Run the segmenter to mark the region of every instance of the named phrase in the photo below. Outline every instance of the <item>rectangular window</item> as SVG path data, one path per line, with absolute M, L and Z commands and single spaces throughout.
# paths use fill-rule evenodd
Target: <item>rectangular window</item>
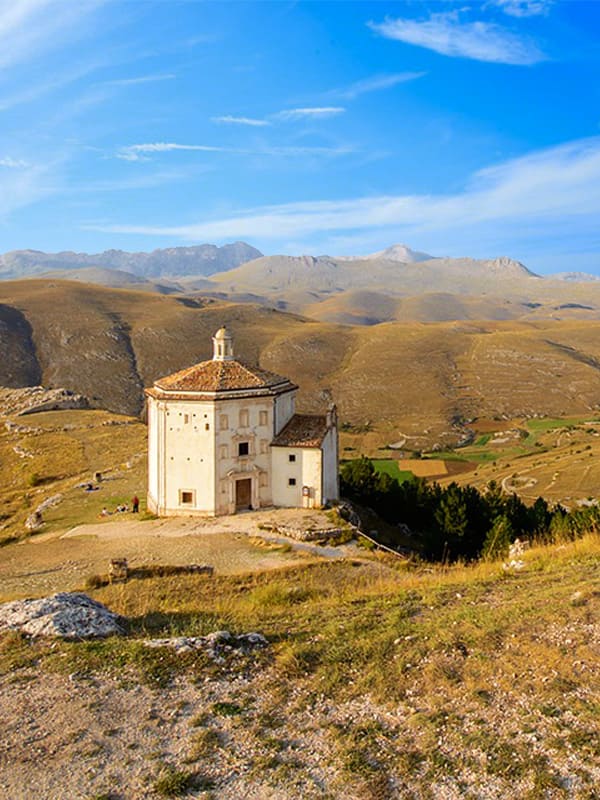
M 267 487 L 268 485 L 268 474 L 265 472 L 261 472 L 259 476 L 259 486 L 262 487 Z
M 289 462 L 295 462 L 296 460 L 296 455 L 294 454 L 289 454 L 288 458 L 289 460 Z
M 294 478 L 289 478 L 288 481 L 288 485 L 291 486 L 295 486 L 296 484 L 296 479 Z
M 229 445 L 225 444 L 220 446 L 220 458 L 223 459 L 227 459 L 229 455 L 228 450 L 228 446 Z
M 193 504 L 193 491 L 180 490 L 180 504 Z
M 247 456 L 249 453 L 249 443 L 247 442 L 240 442 L 238 445 L 238 456 Z
M 239 423 L 240 427 L 249 427 L 249 411 L 246 409 L 242 409 L 239 414 Z
M 268 451 L 268 440 L 260 440 L 260 453 L 265 455 Z
M 210 426 L 209 423 L 205 423 L 205 430 L 208 431 L 210 430 Z
M 184 414 L 184 424 L 189 424 L 190 418 L 189 419 L 189 414 Z
M 223 430 L 227 430 L 229 426 L 228 416 L 224 414 L 220 416 L 220 429 Z
M 268 423 L 268 412 L 266 411 L 260 411 L 259 414 L 259 424 L 262 426 L 266 426 Z

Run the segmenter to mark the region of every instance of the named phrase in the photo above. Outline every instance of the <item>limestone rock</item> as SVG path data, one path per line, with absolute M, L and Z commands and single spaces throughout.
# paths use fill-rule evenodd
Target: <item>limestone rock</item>
M 261 633 L 251 632 L 236 636 L 225 630 L 220 630 L 201 637 L 176 637 L 165 639 L 144 640 L 144 644 L 149 647 L 166 647 L 174 649 L 178 654 L 195 650 L 202 650 L 212 658 L 218 659 L 226 653 L 234 650 L 248 652 L 256 648 L 263 648 L 268 646 L 268 641 Z
M 103 605 L 82 593 L 59 593 L 46 598 L 15 601 L 0 605 L 0 631 L 11 629 L 20 631 L 31 636 L 45 636 L 70 639 L 102 638 L 113 635 L 123 635 L 125 631 L 120 617 L 112 612 Z

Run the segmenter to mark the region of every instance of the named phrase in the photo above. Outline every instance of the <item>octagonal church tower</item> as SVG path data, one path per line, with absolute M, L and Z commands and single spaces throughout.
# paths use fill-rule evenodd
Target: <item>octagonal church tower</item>
M 331 407 L 325 416 L 295 414 L 295 399 L 298 387 L 288 379 L 234 359 L 233 337 L 224 325 L 213 337 L 213 358 L 158 380 L 146 392 L 148 408 L 148 509 L 160 516 L 177 515 L 220 515 L 271 506 L 294 507 L 319 507 L 338 498 L 338 439 L 335 407 Z

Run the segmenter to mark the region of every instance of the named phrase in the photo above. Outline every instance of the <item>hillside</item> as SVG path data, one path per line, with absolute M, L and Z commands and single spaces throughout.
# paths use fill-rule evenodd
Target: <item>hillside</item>
M 212 356 L 211 336 L 225 322 L 233 329 L 238 357 L 292 378 L 300 387 L 300 408 L 306 411 L 322 409 L 331 399 L 338 404 L 347 439 L 343 445 L 368 451 L 407 436 L 414 449 L 455 442 L 464 435 L 464 421 L 474 418 L 550 416 L 559 417 L 589 414 L 598 408 L 600 393 L 600 324 L 594 320 L 402 323 L 354 327 L 316 322 L 262 306 L 103 288 L 71 282 L 32 280 L 4 283 L 1 335 L 0 385 L 16 387 L 39 384 L 66 388 L 87 396 L 94 405 L 121 413 L 139 414 L 143 405 L 143 389 L 157 378 Z
M 600 678 L 598 610 L 598 536 L 588 536 L 575 542 L 528 551 L 512 571 L 497 563 L 427 569 L 363 554 L 337 562 L 318 557 L 299 565 L 236 575 L 147 577 L 91 591 L 94 597 L 129 620 L 130 635 L 97 642 L 30 641 L 13 631 L 0 635 L 0 711 L 11 746 L 0 753 L 0 780 L 7 799 L 126 796 L 132 800 L 154 800 L 191 791 L 196 797 L 294 799 L 400 800 L 473 797 L 486 800 L 595 797 L 600 775 L 596 686 Z M 268 639 L 266 648 L 245 654 L 223 648 L 212 656 L 201 650 L 176 651 L 171 646 L 147 647 L 144 640 L 204 635 L 219 630 L 258 631 Z M 185 540 L 162 537 L 164 555 Z M 218 533 L 186 537 L 201 547 Z
M 600 282 L 542 277 L 535 275 L 519 262 L 506 258 L 483 260 L 464 258 L 420 258 L 423 254 L 406 253 L 407 262 L 398 260 L 406 248 L 399 246 L 370 256 L 335 258 L 326 256 L 314 257 L 269 256 L 250 261 L 237 268 L 210 276 L 210 282 L 227 295 L 250 293 L 266 302 L 276 303 L 279 307 L 324 321 L 344 324 L 369 325 L 387 321 L 501 320 L 506 319 L 600 319 Z

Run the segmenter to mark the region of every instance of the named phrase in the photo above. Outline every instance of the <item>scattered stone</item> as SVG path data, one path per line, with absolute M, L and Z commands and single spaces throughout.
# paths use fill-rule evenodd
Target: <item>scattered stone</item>
M 503 564 L 503 569 L 506 571 L 518 571 L 522 570 L 525 566 L 525 561 L 512 559 L 508 562 Z
M 518 538 L 516 538 L 509 548 L 509 558 L 514 559 L 521 555 L 528 549 L 530 545 L 529 541 L 525 540 L 523 541 Z
M 119 559 L 112 559 L 109 563 L 109 583 L 112 583 L 116 581 L 127 581 L 128 575 L 128 564 L 127 559 L 123 558 Z
M 63 495 L 59 493 L 48 498 L 38 505 L 36 512 L 42 513 L 48 509 L 57 506 L 63 499 Z
M 28 531 L 33 532 L 40 529 L 43 525 L 43 519 L 42 514 L 38 509 L 31 514 L 26 518 L 25 526 Z
M 173 649 L 178 653 L 183 653 L 198 650 L 204 651 L 210 657 L 218 661 L 222 660 L 222 656 L 237 650 L 246 653 L 258 648 L 268 647 L 268 640 L 261 634 L 256 632 L 234 635 L 223 629 L 201 637 L 175 637 L 164 639 L 158 639 L 144 640 L 144 645 L 154 648 L 161 647 L 167 647 Z
M 578 607 L 588 604 L 588 599 L 582 591 L 577 591 L 573 593 L 570 599 L 571 606 Z
M 11 629 L 20 631 L 31 636 L 45 636 L 69 639 L 103 638 L 113 635 L 124 635 L 125 631 L 122 619 L 104 606 L 83 593 L 58 593 L 49 597 L 37 599 L 29 599 L 11 602 L 0 605 L 0 631 Z

